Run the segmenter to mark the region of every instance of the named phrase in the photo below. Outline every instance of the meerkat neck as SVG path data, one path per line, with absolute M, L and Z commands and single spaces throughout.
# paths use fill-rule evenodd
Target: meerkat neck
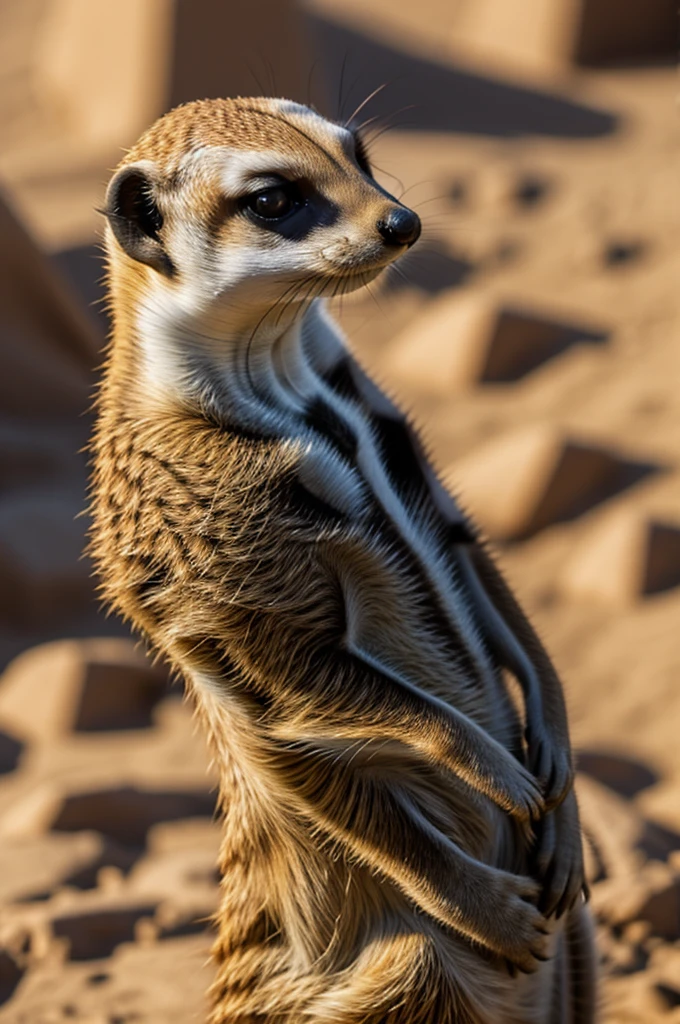
M 314 387 L 316 376 L 335 363 L 346 345 L 339 328 L 327 313 L 322 300 L 316 300 L 280 324 L 241 325 L 226 314 L 198 317 L 171 315 L 149 302 L 133 323 L 123 315 L 116 324 L 110 377 L 120 408 L 121 400 L 129 413 L 146 418 L 182 410 L 246 429 L 265 424 L 275 413 L 301 411 Z

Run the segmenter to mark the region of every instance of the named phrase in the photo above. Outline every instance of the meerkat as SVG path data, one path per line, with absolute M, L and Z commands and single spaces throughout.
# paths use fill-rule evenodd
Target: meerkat
M 107 187 L 106 239 L 113 336 L 100 392 L 93 453 L 91 545 L 106 599 L 184 676 L 208 731 L 219 771 L 224 827 L 211 1021 L 220 1024 L 588 1024 L 595 1019 L 595 983 L 569 737 L 561 685 L 549 658 L 472 524 L 438 478 L 417 435 L 392 399 L 368 377 L 323 306 L 325 299 L 366 285 L 417 242 L 420 219 L 377 184 L 359 133 L 288 100 L 257 99 L 195 101 L 164 115 L 128 153 Z

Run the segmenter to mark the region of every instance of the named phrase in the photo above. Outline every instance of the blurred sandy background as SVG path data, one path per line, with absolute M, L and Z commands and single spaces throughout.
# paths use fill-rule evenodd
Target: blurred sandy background
M 346 117 L 373 89 L 387 83 L 362 112 L 379 181 L 421 213 L 424 239 L 394 275 L 338 310 L 358 354 L 414 413 L 441 467 L 497 546 L 501 562 L 543 635 L 564 678 L 580 769 L 578 781 L 602 957 L 604 1022 L 680 1022 L 680 408 L 678 129 L 675 111 L 677 24 L 674 0 L 314 0 L 301 7 L 292 0 L 1 0 L 0 17 L 0 667 L 0 973 L 0 1020 L 17 1024 L 120 1024 L 201 1021 L 210 974 L 208 917 L 216 904 L 214 796 L 205 747 L 180 694 L 132 643 L 123 626 L 99 612 L 82 547 L 88 407 L 107 330 L 97 243 L 104 184 L 123 151 L 150 122 L 175 103 L 204 96 L 268 93 L 314 102 L 331 117 Z

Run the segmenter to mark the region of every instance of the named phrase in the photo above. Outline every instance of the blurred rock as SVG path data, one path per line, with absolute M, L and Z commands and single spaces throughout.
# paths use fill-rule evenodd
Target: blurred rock
M 637 974 L 615 977 L 608 981 L 606 992 L 606 1005 L 603 1009 L 603 1024 L 677 1024 L 678 1017 L 668 1015 L 668 1004 L 657 988 L 652 976 L 645 971 Z
M 451 34 L 453 44 L 481 57 L 495 57 L 524 70 L 546 72 L 576 64 L 597 65 L 615 62 L 638 63 L 661 57 L 669 58 L 677 52 L 677 7 L 673 0 L 646 0 L 645 4 L 634 0 L 477 0 L 474 4 L 460 5 L 453 19 Z
M 73 960 L 87 960 L 104 958 L 110 955 L 118 944 L 133 941 L 135 934 L 135 926 L 143 917 L 153 917 L 156 905 L 141 903 L 127 906 L 118 904 L 112 907 L 59 915 L 54 917 L 51 922 L 53 934 L 57 937 L 67 939 L 69 946 L 69 958 Z
M 577 784 L 583 829 L 592 852 L 597 858 L 599 869 L 592 888 L 592 907 L 598 920 L 614 930 L 618 941 L 623 933 L 625 943 L 607 954 L 618 969 L 624 971 L 641 969 L 635 949 L 642 945 L 649 946 L 649 939 L 674 940 L 680 933 L 680 874 L 673 865 L 669 847 L 658 846 L 652 853 L 648 847 L 650 840 L 654 841 L 654 824 L 646 821 L 633 805 L 596 782 L 579 774 Z
M 577 777 L 577 792 L 583 830 L 596 856 L 602 875 L 607 878 L 620 878 L 627 879 L 635 875 L 644 859 L 638 848 L 645 833 L 645 821 L 632 804 L 599 783 L 579 773 Z
M 59 276 L 15 216 L 4 196 L 0 194 L 0 329 L 3 372 L 0 376 L 0 405 L 3 427 L 16 426 L 17 419 L 28 418 L 30 427 L 52 425 L 68 416 L 71 427 L 82 436 L 88 425 L 76 422 L 87 407 L 92 381 L 90 371 L 97 354 L 98 342 L 87 319 Z
M 95 240 L 106 179 L 123 154 L 149 124 L 173 105 L 198 98 L 228 95 L 282 95 L 305 102 L 323 98 L 322 74 L 316 74 L 309 90 L 312 62 L 296 0 L 235 0 L 228 4 L 215 0 L 122 0 L 118 5 L 70 0 L 5 0 L 0 7 L 0 117 L 4 144 L 0 153 L 0 174 L 18 197 L 34 229 L 53 251 L 89 245 Z
M 639 911 L 635 916 L 650 923 L 653 934 L 659 935 L 669 941 L 674 941 L 680 933 L 680 877 L 670 871 L 667 877 L 656 881 L 655 885 L 651 886 Z
M 676 942 L 675 946 L 666 945 L 659 947 L 652 952 L 649 965 L 650 969 L 657 981 L 657 989 L 661 989 L 661 994 L 667 1001 L 669 1008 L 680 1006 L 680 946 Z
M 209 97 L 269 94 L 305 101 L 308 84 L 308 64 L 300 18 L 294 0 L 249 0 L 223 4 L 208 0 L 120 0 L 116 3 L 83 4 L 81 0 L 53 0 L 41 25 L 34 69 L 36 94 L 45 105 L 62 111 L 72 131 L 80 137 L 82 145 L 103 149 L 132 143 L 145 128 L 166 110 L 186 101 Z
M 575 94 L 554 88 L 558 83 L 526 74 L 526 63 L 520 75 L 507 74 L 495 50 L 481 54 L 474 39 L 462 39 L 463 19 L 468 12 L 474 20 L 476 4 L 452 3 L 448 0 L 428 0 L 422 4 L 395 3 L 391 0 L 335 0 L 307 0 L 305 7 L 313 9 L 309 24 L 321 58 L 322 74 L 330 82 L 331 112 L 342 120 L 375 89 L 382 89 L 362 112 L 391 121 L 403 111 L 402 126 L 422 132 L 456 132 L 516 139 L 534 134 L 567 137 L 598 137 L 615 131 L 619 120 L 610 110 L 581 103 Z M 508 5 L 512 22 L 523 20 L 515 2 Z M 492 14 L 500 24 L 504 21 L 502 0 Z M 413 156 L 422 167 L 419 145 L 415 144 Z M 493 30 L 477 40 L 485 42 L 494 38 Z M 517 39 L 513 23 L 510 27 L 511 38 Z M 487 159 L 485 152 L 478 167 Z
M 4 730 L 0 729 L 0 774 L 11 772 L 16 770 L 24 746 L 23 742 Z
M 20 791 L 19 796 L 5 808 L 0 816 L 0 836 L 3 842 L 10 843 L 36 839 L 48 831 L 58 814 L 63 802 L 64 796 L 63 788 L 55 782 L 43 782 Z
M 472 292 L 464 296 L 448 293 L 429 305 L 396 339 L 391 354 L 395 374 L 408 381 L 410 386 L 431 393 L 446 396 L 479 384 L 515 382 L 549 359 L 554 358 L 574 344 L 604 342 L 607 336 L 604 331 L 588 326 L 565 322 L 561 317 L 508 305 L 499 305 L 489 294 Z
M 614 605 L 627 605 L 642 597 L 661 592 L 680 585 L 680 526 L 648 519 L 641 509 L 612 509 L 598 522 L 596 527 L 581 538 L 563 569 L 559 585 L 564 592 L 576 598 L 588 597 Z
M 20 734 L 42 741 L 71 731 L 82 732 L 149 727 L 154 706 L 168 693 L 168 674 L 162 667 L 155 667 L 131 641 L 120 639 L 97 639 L 80 641 L 59 641 L 30 649 L 14 660 L 0 678 L 0 722 L 11 723 Z
M 16 992 L 7 1024 L 61 1024 L 73 1018 L 80 1024 L 182 1024 L 208 1019 L 205 993 L 213 977 L 209 956 L 209 937 L 189 936 L 161 944 L 124 943 L 116 947 L 110 960 L 98 963 L 89 961 L 61 962 L 49 958 L 35 963 Z M 141 918 L 135 929 L 135 935 L 147 919 Z
M 469 509 L 492 538 L 509 541 L 526 538 L 553 524 L 575 518 L 634 483 L 653 470 L 652 466 L 629 461 L 619 453 L 567 437 L 554 428 L 536 425 L 513 431 L 489 442 L 453 464 L 447 475 Z
M 542 175 L 526 171 L 518 177 L 514 188 L 513 197 L 516 205 L 520 208 L 527 210 L 532 210 L 542 204 L 549 195 L 553 188 L 553 183 Z
M 601 750 L 579 750 L 576 757 L 578 772 L 584 773 L 623 797 L 631 797 L 659 781 L 658 774 L 645 765 L 617 753 Z
M 8 1001 L 13 994 L 22 977 L 24 972 L 12 956 L 4 950 L 0 949 L 0 1006 Z
M 163 790 L 125 785 L 69 791 L 69 787 L 57 782 L 46 782 L 34 786 L 6 809 L 0 818 L 0 834 L 4 842 L 23 842 L 35 839 L 51 831 L 58 833 L 97 832 L 114 844 L 135 848 L 144 846 L 149 829 L 160 822 L 205 818 L 212 819 L 215 813 L 215 796 L 204 790 L 194 788 Z M 130 858 L 114 856 L 110 863 L 126 868 L 133 862 Z
M 602 255 L 603 263 L 609 268 L 616 268 L 636 262 L 645 254 L 646 246 L 644 242 L 640 240 L 612 240 L 605 245 Z
M 76 518 L 85 506 L 86 462 L 81 450 L 88 440 L 91 419 L 85 414 L 91 399 L 92 371 L 100 341 L 66 286 L 0 197 L 0 471 L 3 479 L 0 500 L 0 665 L 21 648 L 62 631 L 79 633 L 96 619 L 96 611 L 89 563 L 81 558 L 84 544 L 85 520 Z
M 4 494 L 0 501 L 0 613 L 5 629 L 47 635 L 82 618 L 88 604 L 94 599 L 90 564 L 82 558 L 84 543 L 84 520 L 77 518 L 85 503 L 83 482 L 65 480 L 63 494 L 57 491 L 57 480 L 49 481 L 49 475 L 36 473 L 33 488 L 22 493 Z
M 215 799 L 209 793 L 195 790 L 175 791 L 163 791 L 125 786 L 108 789 L 100 789 L 71 794 L 64 799 L 51 823 L 51 828 L 56 831 L 78 831 L 82 829 L 95 829 L 113 840 L 127 845 L 140 846 L 144 844 L 148 830 L 153 825 L 162 821 L 207 817 L 211 818 L 215 811 Z
M 666 1005 L 669 1010 L 676 1009 L 675 1019 L 677 1023 L 678 1018 L 678 1009 L 680 1006 L 680 982 L 678 979 L 679 975 L 676 975 L 676 980 L 670 983 L 664 982 L 656 982 L 656 991 Z
M 5 836 L 0 847 L 0 903 L 6 904 L 11 901 L 28 902 L 46 898 L 64 885 L 86 890 L 96 886 L 99 872 L 103 867 L 112 866 L 127 872 L 135 861 L 129 849 L 113 843 L 94 831 L 82 831 L 74 834 L 46 834 L 33 837 L 13 840 Z
M 592 891 L 592 905 L 598 919 L 606 921 L 609 926 L 618 928 L 633 920 L 641 920 L 650 924 L 651 934 L 672 942 L 680 932 L 680 878 L 669 866 L 658 861 L 650 861 L 633 875 L 609 879 L 599 883 Z
M 120 890 L 110 891 L 99 889 L 83 892 L 64 889 L 44 901 L 13 905 L 7 912 L 3 920 L 2 940 L 14 951 L 20 944 L 31 951 L 32 958 L 52 955 L 62 959 L 81 960 L 99 959 L 110 955 L 120 943 L 134 941 L 137 924 L 143 919 L 152 919 L 156 911 L 157 901 Z

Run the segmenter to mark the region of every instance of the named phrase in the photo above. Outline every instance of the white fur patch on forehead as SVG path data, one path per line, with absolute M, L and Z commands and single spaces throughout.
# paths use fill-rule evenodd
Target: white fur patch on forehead
M 216 179 L 226 194 L 233 195 L 241 194 L 248 183 L 254 181 L 259 183 L 275 176 L 297 176 L 300 171 L 299 162 L 292 153 L 287 153 L 280 150 L 254 150 L 225 146 L 207 146 L 194 149 L 181 160 L 180 170 L 190 177 L 194 175 Z
M 225 193 L 231 195 L 241 194 L 248 187 L 262 187 L 272 183 L 277 176 L 293 179 L 301 175 L 300 160 L 292 153 L 286 153 L 280 150 L 248 150 L 223 148 L 224 160 L 220 170 L 220 180 Z
M 181 160 L 180 169 L 189 177 L 197 176 L 211 178 L 219 183 L 225 195 L 238 196 L 250 191 L 275 184 L 277 178 L 287 178 L 291 180 L 304 176 L 308 167 L 302 163 L 300 156 L 296 154 L 294 146 L 295 139 L 292 134 L 290 151 L 280 149 L 254 150 L 224 146 L 204 147 L 194 150 Z M 328 145 L 328 140 L 317 139 L 321 145 Z M 320 119 L 322 125 L 327 123 Z

